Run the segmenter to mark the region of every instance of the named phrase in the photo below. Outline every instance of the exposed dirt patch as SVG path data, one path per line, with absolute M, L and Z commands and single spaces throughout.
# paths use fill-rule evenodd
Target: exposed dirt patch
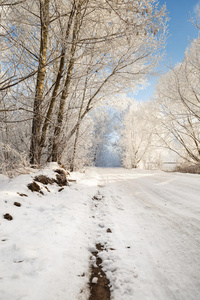
M 69 175 L 67 171 L 66 173 L 65 171 L 61 169 L 57 169 L 53 171 L 58 174 L 56 174 L 56 179 L 55 181 L 58 185 L 62 187 L 63 186 L 67 186 L 68 184 L 67 175 Z
M 39 185 L 37 182 L 38 182 L 44 185 L 44 187 L 49 193 L 50 191 L 47 186 L 49 184 L 57 183 L 61 188 L 60 190 L 59 188 L 59 192 L 63 190 L 62 186 L 67 186 L 69 185 L 67 177 L 68 173 L 61 169 L 57 169 L 53 171 L 58 174 L 56 174 L 56 179 L 52 178 L 49 177 L 45 175 L 41 175 L 35 176 L 34 181 L 26 186 L 33 192 L 37 192 L 43 195 L 45 195 L 44 194 Z M 23 196 L 26 194 L 21 194 L 17 193 L 21 196 Z
M 47 176 L 43 175 L 39 175 L 35 177 L 34 180 L 35 181 L 39 182 L 45 185 L 49 184 L 53 184 L 55 181 L 55 179 L 51 178 L 50 178 Z
M 22 206 L 20 205 L 22 204 L 18 202 L 14 202 L 14 205 L 18 207 Z
M 101 201 L 104 197 L 99 193 L 95 195 L 94 195 L 92 199 L 93 200 Z
M 98 255 L 98 253 L 104 250 L 105 250 L 103 245 L 101 244 L 97 244 L 96 247 L 97 251 L 92 252 L 93 256 L 96 258 L 96 264 L 92 265 L 91 273 L 89 285 L 90 289 L 90 295 L 89 300 L 110 300 L 111 293 L 110 292 L 110 286 L 109 288 L 110 283 L 106 276 L 105 272 L 102 269 L 102 260 Z
M 78 275 L 78 277 L 85 277 L 85 273 L 80 274 L 82 275 Z
M 63 187 L 61 186 L 67 186 L 68 184 L 68 182 L 65 174 L 56 174 L 56 182 L 59 186 Z
M 19 196 L 24 197 L 28 197 L 28 195 L 23 193 L 17 193 Z
M 5 213 L 7 214 L 4 214 L 4 219 L 6 219 L 10 221 L 14 219 L 13 218 L 9 213 Z
M 41 190 L 40 186 L 34 181 L 33 182 L 27 185 L 28 189 L 29 189 L 33 192 L 38 192 L 43 195 L 45 194 L 41 191 Z
M 50 191 L 47 186 L 44 186 L 47 191 L 50 192 Z
M 60 169 L 55 169 L 54 172 L 61 175 L 65 175 L 66 177 L 66 172 L 64 170 Z M 68 173 L 68 175 L 69 175 L 69 174 Z

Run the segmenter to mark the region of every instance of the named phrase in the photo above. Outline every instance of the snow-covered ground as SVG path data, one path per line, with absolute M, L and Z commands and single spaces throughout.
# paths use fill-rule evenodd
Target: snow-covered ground
M 110 281 L 111 299 L 118 300 L 164 300 L 179 299 L 196 300 L 200 299 L 200 176 L 196 175 L 135 170 L 90 168 L 84 173 L 75 173 L 71 176 L 77 179 L 77 183 L 73 183 L 59 192 L 59 188 L 56 184 L 48 185 L 49 192 L 42 186 L 44 195 L 29 191 L 27 186 L 37 174 L 45 174 L 51 177 L 55 177 L 53 170 L 56 166 L 52 165 L 48 168 L 35 174 L 21 175 L 9 181 L 6 177 L 0 176 L 0 209 L 1 213 L 0 228 L 0 300 L 86 300 L 89 296 L 88 284 L 90 275 L 91 253 L 98 242 L 104 245 L 106 250 L 99 253 L 103 261 L 103 269 Z M 9 221 L 2 217 L 8 212 L 14 219 Z M 14 201 L 21 202 L 21 207 L 13 206 Z M 22 193 L 28 195 L 22 197 L 17 193 Z

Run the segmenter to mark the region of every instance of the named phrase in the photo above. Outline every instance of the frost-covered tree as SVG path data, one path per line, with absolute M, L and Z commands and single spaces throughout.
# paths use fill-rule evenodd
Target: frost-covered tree
M 105 0 L 27 0 L 23 1 L 1 1 L 1 7 L 3 19 L 1 30 L 1 36 L 4 47 L 2 54 L 0 93 L 4 108 L 7 112 L 10 122 L 26 123 L 29 133 L 30 160 L 32 164 L 38 164 L 47 160 L 53 160 L 60 161 L 66 144 L 71 140 L 76 148 L 81 124 L 91 110 L 98 106 L 100 101 L 109 99 L 110 95 L 118 94 L 129 89 L 134 90 L 139 84 L 143 84 L 146 80 L 146 75 L 150 74 L 160 58 L 160 52 L 163 48 L 166 34 L 166 11 L 165 6 L 161 7 L 157 1 L 153 0 L 138 1 L 130 0 L 109 1 Z
M 162 45 L 165 32 L 165 16 L 164 8 L 157 10 L 155 6 L 155 2 L 147 1 L 142 5 L 138 4 L 133 1 L 114 1 L 109 3 L 104 1 L 81 1 L 79 3 L 85 15 L 80 13 L 81 23 L 78 31 L 75 37 L 77 40 L 75 45 L 72 59 L 73 63 L 70 67 L 70 78 L 66 81 L 67 86 L 63 92 L 61 99 L 57 123 L 54 134 L 55 137 L 53 142 L 52 155 L 53 160 L 58 159 L 59 155 L 58 147 L 62 138 L 62 128 L 64 124 L 65 105 L 69 103 L 70 95 L 70 87 L 76 73 L 74 66 L 80 64 L 87 67 L 89 60 L 89 74 L 85 71 L 87 78 L 87 88 L 83 90 L 85 101 L 85 105 L 79 118 L 77 123 L 70 134 L 74 134 L 79 123 L 100 99 L 111 94 L 119 92 L 129 87 L 134 84 L 135 86 L 144 81 L 144 74 L 148 74 L 156 64 L 157 58 L 154 54 Z M 81 42 L 81 48 L 78 46 Z
M 179 156 L 188 161 L 192 161 L 198 163 L 200 162 L 200 96 L 199 92 L 200 82 L 200 41 L 199 38 L 192 42 L 190 47 L 186 51 L 184 60 L 166 73 L 166 74 L 161 77 L 156 88 L 155 101 L 158 113 L 158 123 L 160 126 L 160 135 L 158 131 L 157 133 L 160 136 L 167 147 L 178 154 Z
M 93 119 L 95 116 L 95 127 L 93 139 L 93 143 L 94 163 L 95 166 L 104 167 L 121 167 L 121 148 L 119 144 L 119 130 L 120 132 L 122 122 L 121 117 L 121 112 L 123 105 L 119 105 L 117 110 L 112 107 L 113 106 L 105 107 L 96 110 L 96 115 L 97 116 L 93 115 Z M 98 113 L 101 112 L 101 114 Z
M 152 125 L 151 120 L 149 116 L 148 104 L 144 103 L 139 103 L 135 102 L 135 103 L 129 106 L 128 112 L 125 113 L 123 123 L 123 128 L 121 132 L 121 137 L 120 142 L 122 146 L 123 150 L 123 165 L 127 168 L 137 168 L 141 162 L 143 162 L 151 146 L 152 138 Z

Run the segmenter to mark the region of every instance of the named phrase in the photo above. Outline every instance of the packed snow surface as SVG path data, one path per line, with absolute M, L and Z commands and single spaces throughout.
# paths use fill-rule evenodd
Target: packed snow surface
M 72 183 L 59 192 L 59 188 L 56 184 L 48 185 L 49 191 L 40 183 L 44 195 L 28 190 L 27 186 L 37 174 L 44 174 L 55 178 L 54 165 L 50 167 L 37 173 L 19 176 L 11 180 L 3 176 L 0 177 L 0 208 L 1 212 L 0 229 L 0 300 L 86 300 L 89 296 L 88 284 L 90 276 L 90 267 L 94 258 L 91 253 L 97 243 L 101 243 L 105 249 L 98 254 L 102 259 L 103 269 L 110 281 L 111 299 L 116 300 L 164 300 L 179 299 L 196 300 L 200 299 L 200 175 L 166 173 L 159 171 L 126 170 L 121 168 L 111 169 L 94 168 L 88 169 L 83 173 L 72 173 L 72 177 L 77 179 L 77 183 Z M 14 218 L 9 221 L 3 217 L 7 212 Z M 20 207 L 13 205 L 15 201 L 21 203 Z M 28 196 L 19 196 L 24 193 Z

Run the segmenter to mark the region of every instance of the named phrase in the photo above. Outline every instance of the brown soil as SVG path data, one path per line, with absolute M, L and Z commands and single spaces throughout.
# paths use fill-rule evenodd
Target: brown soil
M 56 172 L 56 179 L 50 178 L 47 176 L 43 175 L 39 175 L 35 177 L 33 182 L 27 185 L 28 188 L 33 192 L 38 192 L 43 195 L 45 195 L 44 194 L 37 182 L 44 184 L 44 186 L 48 192 L 50 192 L 47 186 L 46 185 L 50 184 L 57 183 L 60 187 L 69 185 L 68 182 L 65 171 L 61 169 L 57 169 L 53 172 Z M 63 189 L 59 189 L 59 193 L 61 190 Z M 20 196 L 23 194 L 19 194 Z
M 92 252 L 93 256 L 97 257 L 96 258 L 96 266 L 92 265 L 90 280 L 89 284 L 90 290 L 90 295 L 89 300 L 110 300 L 111 293 L 110 292 L 110 286 L 109 288 L 110 283 L 106 276 L 105 272 L 102 269 L 102 265 L 101 267 L 102 262 L 101 258 L 98 257 L 98 253 L 104 250 L 104 246 L 100 244 L 97 244 L 96 247 L 97 251 Z M 97 280 L 97 283 L 94 283 L 95 280 Z
M 99 201 L 103 200 L 104 196 L 103 196 L 99 194 L 98 194 L 94 196 L 93 196 L 92 200 L 96 200 Z
M 50 192 L 50 191 L 47 186 L 44 186 L 47 191 Z
M 23 197 L 27 197 L 29 196 L 23 193 L 17 193 L 19 196 Z
M 22 206 L 20 205 L 22 204 L 18 202 L 14 202 L 14 205 L 18 207 Z
M 45 185 L 49 184 L 53 184 L 55 181 L 55 179 L 51 178 L 50 178 L 47 176 L 43 175 L 39 175 L 35 177 L 34 180 L 41 183 Z
M 68 185 L 68 181 L 66 177 L 65 173 L 61 174 L 56 174 L 56 182 L 61 188 L 63 186 L 67 186 Z
M 64 170 L 60 169 L 57 169 L 53 171 L 57 173 L 57 174 L 64 175 L 66 176 L 66 172 Z
M 6 219 L 10 221 L 14 219 L 13 218 L 9 213 L 7 213 L 4 215 L 4 219 Z
M 43 196 L 44 194 L 41 190 L 39 185 L 34 181 L 26 186 L 33 192 L 38 192 L 42 194 Z

